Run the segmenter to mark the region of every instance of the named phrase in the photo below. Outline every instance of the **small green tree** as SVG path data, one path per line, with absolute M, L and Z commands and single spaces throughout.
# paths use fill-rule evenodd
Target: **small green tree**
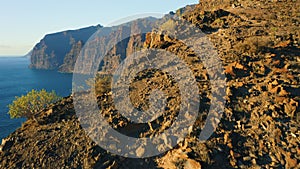
M 47 91 L 43 89 L 39 91 L 33 90 L 29 92 L 25 95 L 23 95 L 20 97 L 16 97 L 16 98 L 9 106 L 8 104 L 9 110 L 8 115 L 9 113 L 11 118 L 17 118 L 24 117 L 30 119 L 34 118 L 34 115 L 39 112 L 43 109 L 47 107 L 49 104 L 54 103 L 61 99 L 54 91 L 50 92 L 47 92 Z

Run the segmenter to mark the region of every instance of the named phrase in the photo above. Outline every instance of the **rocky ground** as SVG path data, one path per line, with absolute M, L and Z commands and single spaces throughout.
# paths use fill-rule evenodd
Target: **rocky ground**
M 300 168 L 300 110 L 299 106 L 300 102 L 300 33 L 299 29 L 300 19 L 300 4 L 298 0 L 274 1 L 240 1 L 218 0 L 216 1 L 203 1 L 195 7 L 186 8 L 185 12 L 179 9 L 176 13 L 197 26 L 208 36 L 217 50 L 223 65 L 227 80 L 226 95 L 226 106 L 223 117 L 213 135 L 205 142 L 200 142 L 197 137 L 204 123 L 211 100 L 209 81 L 205 68 L 202 63 L 195 62 L 196 57 L 192 50 L 178 42 L 165 36 L 163 37 L 154 32 L 147 34 L 144 46 L 154 48 L 163 49 L 177 54 L 187 62 L 194 63 L 193 72 L 197 79 L 203 105 L 200 107 L 199 115 L 191 133 L 179 144 L 171 150 L 159 156 L 145 159 L 133 159 L 121 157 L 110 153 L 98 146 L 88 137 L 78 121 L 72 102 L 74 98 L 68 97 L 53 105 L 36 116 L 36 120 L 27 120 L 21 127 L 2 141 L 0 152 L 0 168 L 162 168 L 171 169 L 182 168 L 186 169 L 201 168 Z M 136 125 L 121 117 L 112 105 L 111 93 L 101 89 L 98 94 L 98 102 L 109 123 L 121 133 L 137 137 L 151 136 L 152 134 L 162 132 L 162 129 L 167 128 L 167 121 L 173 118 L 177 110 L 169 104 L 168 118 L 161 118 L 151 123 L 140 126 L 137 131 Z M 132 84 L 132 92 L 131 99 L 134 105 L 142 109 L 147 107 L 146 101 L 151 89 L 169 87 L 172 83 L 166 74 L 149 70 L 138 75 Z M 178 88 L 173 87 L 168 94 L 172 95 L 177 93 Z M 177 97 L 173 97 L 176 106 Z

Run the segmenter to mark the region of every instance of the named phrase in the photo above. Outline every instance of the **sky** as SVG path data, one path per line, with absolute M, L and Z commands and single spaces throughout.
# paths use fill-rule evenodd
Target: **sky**
M 199 3 L 199 0 L 151 0 L 146 1 L 140 0 L 78 0 L 0 0 L 0 56 L 22 56 L 26 54 L 47 34 L 67 30 L 76 29 L 99 24 L 106 26 L 121 19 L 135 15 L 144 14 L 149 15 L 150 13 L 161 14 L 166 14 L 179 8 L 187 5 Z

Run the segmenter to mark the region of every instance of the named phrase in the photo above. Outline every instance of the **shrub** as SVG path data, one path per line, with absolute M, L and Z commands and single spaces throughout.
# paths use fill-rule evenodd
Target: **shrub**
M 54 91 L 48 93 L 45 89 L 38 91 L 37 90 L 33 90 L 29 92 L 25 95 L 23 95 L 20 97 L 16 97 L 16 98 L 9 106 L 8 104 L 9 110 L 8 114 L 9 114 L 11 118 L 17 118 L 24 117 L 30 119 L 34 118 L 34 115 L 42 110 L 48 106 L 49 104 L 54 103 L 61 99 Z
M 111 80 L 112 77 L 109 75 L 102 75 L 104 76 L 99 76 L 97 77 L 95 89 L 96 89 L 96 94 L 107 93 L 111 90 L 111 82 L 112 78 Z
M 105 94 L 103 93 L 108 93 L 111 89 L 111 85 L 112 75 L 108 74 L 97 74 L 96 78 L 94 79 L 88 79 L 86 82 L 87 85 L 93 88 L 90 89 L 98 96 L 99 95 Z M 93 83 L 92 83 L 95 79 L 95 83 L 93 87 Z

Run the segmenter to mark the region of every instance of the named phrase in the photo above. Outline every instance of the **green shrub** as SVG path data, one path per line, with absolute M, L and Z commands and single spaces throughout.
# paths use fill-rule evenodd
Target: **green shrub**
M 103 93 L 108 93 L 111 89 L 111 85 L 112 75 L 108 74 L 97 74 L 96 78 L 94 79 L 88 79 L 86 82 L 87 85 L 93 88 L 90 89 L 98 96 L 99 95 L 105 94 Z M 93 81 L 95 81 L 94 83 L 94 87 L 93 85 Z
M 8 104 L 9 110 L 8 114 L 9 114 L 11 118 L 17 118 L 24 117 L 30 119 L 34 118 L 34 115 L 42 110 L 48 106 L 49 104 L 54 103 L 61 99 L 54 91 L 48 93 L 45 89 L 38 91 L 37 90 L 33 90 L 29 92 L 25 95 L 23 95 L 20 97 L 16 97 L 16 98 L 9 106 Z
M 97 77 L 95 89 L 96 89 L 96 94 L 107 93 L 111 90 L 111 82 L 112 78 L 111 80 L 112 77 L 108 75 L 102 75 L 104 76 L 99 76 Z

